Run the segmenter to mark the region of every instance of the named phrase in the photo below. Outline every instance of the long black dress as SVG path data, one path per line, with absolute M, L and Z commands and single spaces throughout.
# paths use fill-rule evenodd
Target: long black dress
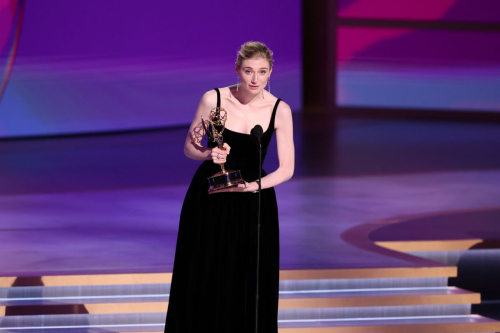
M 165 331 L 169 333 L 194 333 L 207 332 L 230 333 L 246 333 L 255 331 L 255 296 L 257 229 L 257 194 L 249 192 L 208 194 L 208 178 L 222 169 L 210 160 L 202 163 L 195 174 L 186 195 L 181 213 Z M 277 203 L 274 188 L 262 189 L 259 289 L 259 333 L 277 333 L 277 324 L 279 275 L 279 235 Z M 249 183 L 258 179 L 259 158 L 257 146 L 253 138 L 249 135 L 225 129 L 223 133 L 224 141 L 230 145 L 231 151 L 227 158 L 226 169 L 233 170 L 240 170 L 243 178 Z M 280 100 L 278 99 L 274 107 L 269 125 L 262 138 L 263 161 L 274 131 L 276 110 Z M 217 105 L 220 106 L 220 94 L 216 88 L 218 97 Z M 210 148 L 216 146 L 209 141 Z

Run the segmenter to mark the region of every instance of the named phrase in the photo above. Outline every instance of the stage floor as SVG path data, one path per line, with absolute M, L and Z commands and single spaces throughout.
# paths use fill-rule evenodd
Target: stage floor
M 429 264 L 400 253 L 366 245 L 376 240 L 465 238 L 500 239 L 500 193 L 500 124 L 397 120 L 327 119 L 295 116 L 295 141 L 297 153 L 297 166 L 294 178 L 276 188 L 280 215 L 281 269 L 371 268 L 376 267 L 418 267 Z M 35 276 L 81 274 L 168 272 L 172 269 L 180 208 L 191 177 L 200 162 L 184 158 L 182 151 L 186 128 L 107 135 L 0 141 L 0 252 L 4 259 L 0 263 L 0 276 Z M 363 225 L 378 223 L 386 228 L 391 221 L 401 221 L 419 216 L 426 218 L 413 220 L 411 228 L 396 228 L 389 233 L 363 232 Z M 272 148 L 264 168 L 269 171 L 278 165 Z M 435 224 L 428 221 L 443 215 L 454 216 Z

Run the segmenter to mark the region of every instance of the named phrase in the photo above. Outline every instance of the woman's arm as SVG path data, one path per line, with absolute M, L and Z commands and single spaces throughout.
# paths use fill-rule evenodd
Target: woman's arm
M 193 120 L 190 127 L 185 141 L 184 150 L 185 155 L 190 158 L 196 160 L 208 160 L 213 159 L 216 164 L 226 163 L 226 157 L 230 150 L 229 146 L 225 143 L 226 150 L 221 150 L 218 148 L 213 148 L 204 147 L 201 142 L 205 133 L 201 118 L 208 121 L 209 114 L 217 100 L 216 92 L 212 90 L 204 94 L 200 101 Z
M 277 148 L 279 163 L 279 167 L 273 172 L 262 178 L 262 182 L 261 183 L 262 189 L 273 187 L 282 183 L 288 180 L 293 176 L 295 163 L 295 154 L 293 136 L 293 126 L 292 113 L 290 107 L 285 103 L 281 101 L 278 107 L 275 120 L 276 128 L 276 134 Z
M 275 120 L 277 147 L 279 163 L 279 167 L 273 172 L 262 178 L 261 187 L 263 189 L 273 187 L 286 181 L 292 177 L 294 172 L 295 156 L 293 137 L 293 123 L 291 109 L 286 103 L 280 102 L 277 111 Z M 213 193 L 230 192 L 252 192 L 258 190 L 258 185 L 256 181 L 251 183 L 240 184 L 236 187 L 233 187 L 218 191 Z
M 201 142 L 205 133 L 201 118 L 207 120 L 209 113 L 212 108 L 211 106 L 215 105 L 216 101 L 214 98 L 215 91 L 209 91 L 202 96 L 198 106 L 193 120 L 190 127 L 185 141 L 184 150 L 185 155 L 190 158 L 196 160 L 206 160 L 211 159 L 211 149 L 206 147 L 202 146 Z

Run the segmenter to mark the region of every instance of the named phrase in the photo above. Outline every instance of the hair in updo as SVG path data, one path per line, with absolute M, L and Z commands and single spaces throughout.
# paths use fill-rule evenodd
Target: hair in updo
M 273 53 L 266 45 L 260 42 L 250 41 L 243 44 L 237 54 L 236 65 L 237 63 L 238 68 L 241 68 L 242 62 L 247 59 L 263 58 L 269 61 L 270 69 L 271 69 L 273 65 L 273 58 L 272 60 Z

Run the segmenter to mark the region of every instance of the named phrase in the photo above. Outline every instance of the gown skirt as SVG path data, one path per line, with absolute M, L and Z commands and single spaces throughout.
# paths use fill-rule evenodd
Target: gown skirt
M 208 178 L 222 169 L 212 161 L 205 161 L 200 166 L 194 176 L 186 194 L 181 213 L 165 329 L 165 333 L 194 333 L 207 332 L 230 333 L 246 333 L 255 332 L 255 310 L 257 235 L 257 215 L 258 193 L 222 193 L 208 194 Z M 279 239 L 278 210 L 274 188 L 261 190 L 261 218 L 259 292 L 259 333 L 277 333 L 278 298 L 279 284 Z M 248 182 L 254 181 L 258 178 L 259 158 L 257 146 L 253 138 L 249 135 L 225 129 L 223 133 L 224 139 L 231 147 L 225 166 L 229 170 L 240 170 L 243 178 Z M 263 161 L 274 130 L 274 120 L 279 99 L 274 107 L 269 126 L 262 138 Z

